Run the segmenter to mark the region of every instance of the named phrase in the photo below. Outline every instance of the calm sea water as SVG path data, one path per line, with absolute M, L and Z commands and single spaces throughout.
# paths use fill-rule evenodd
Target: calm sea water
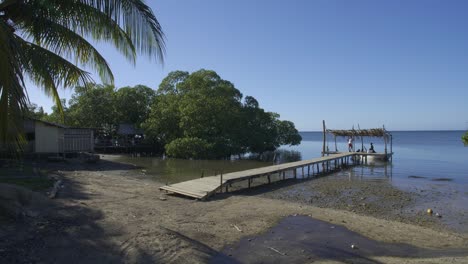
M 444 182 L 455 184 L 468 184 L 468 147 L 465 147 L 461 141 L 461 137 L 464 131 L 397 131 L 392 132 L 393 140 L 393 153 L 394 151 L 393 163 L 387 165 L 387 169 L 391 169 L 393 182 L 398 185 L 409 184 L 416 182 L 420 183 L 422 179 L 441 182 L 445 180 Z M 322 149 L 322 132 L 302 132 L 303 142 L 298 146 L 287 147 L 289 149 L 301 152 L 304 159 L 319 157 Z M 373 143 L 377 152 L 384 152 L 384 143 L 382 139 L 378 138 L 369 138 L 364 140 L 364 147 L 369 148 L 371 142 Z M 337 146 L 339 151 L 347 151 L 346 138 L 337 137 Z M 334 138 L 330 136 L 327 140 L 327 144 L 330 150 L 335 150 Z M 355 148 L 361 148 L 361 141 L 356 139 Z M 368 173 L 373 168 L 368 168 Z M 388 152 L 390 148 L 388 145 Z
M 392 132 L 393 138 L 393 150 L 394 154 L 393 163 L 379 166 L 354 167 L 350 172 L 358 174 L 364 179 L 368 178 L 373 179 L 389 179 L 394 184 L 400 187 L 419 185 L 425 182 L 435 182 L 450 185 L 468 185 L 468 147 L 464 147 L 461 141 L 461 136 L 465 131 L 398 131 Z M 210 161 L 165 159 L 150 157 L 133 158 L 121 157 L 120 161 L 129 162 L 146 169 L 148 174 L 165 183 L 174 183 L 200 177 L 202 173 L 207 176 L 222 172 L 226 173 L 271 165 L 271 163 L 247 160 L 214 160 Z M 303 139 L 299 146 L 285 146 L 281 149 L 300 151 L 303 160 L 319 157 L 322 149 L 322 132 L 301 132 Z M 365 148 L 369 148 L 370 142 L 374 143 L 376 152 L 383 152 L 384 148 L 383 140 L 378 138 L 364 139 Z M 346 138 L 338 137 L 337 142 L 338 151 L 347 151 Z M 334 150 L 336 146 L 331 135 L 326 142 L 330 150 Z M 361 148 L 361 143 L 359 139 L 355 143 L 357 148 Z

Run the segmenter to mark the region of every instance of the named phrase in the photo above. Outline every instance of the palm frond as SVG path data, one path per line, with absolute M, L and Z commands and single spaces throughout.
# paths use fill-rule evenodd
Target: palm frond
M 54 90 L 58 86 L 66 87 L 84 86 L 93 82 L 89 72 L 84 71 L 72 63 L 52 52 L 38 45 L 24 40 L 19 37 L 15 37 L 25 54 L 23 64 L 25 73 L 38 85 L 44 88 L 44 92 L 52 97 L 58 93 Z M 61 105 L 59 98 L 54 98 L 58 105 L 57 106 Z
M 25 92 L 25 87 L 23 79 L 21 60 L 22 56 L 21 49 L 16 41 L 15 36 L 9 24 L 0 18 L 0 142 L 16 142 L 16 147 L 22 147 L 22 142 L 24 142 L 24 138 L 21 133 L 22 129 L 21 115 L 27 110 L 27 98 Z
M 98 72 L 103 82 L 108 83 L 113 83 L 113 74 L 107 62 L 97 50 L 85 39 L 69 29 L 59 24 L 43 19 L 37 19 L 41 22 L 25 21 L 23 29 L 27 39 L 33 39 L 36 44 L 49 50 L 50 50 L 60 56 L 70 59 L 76 59 L 78 62 L 86 67 L 89 67 Z
M 155 57 L 162 62 L 164 61 L 165 49 L 165 38 L 160 24 L 151 9 L 141 0 L 77 0 L 88 5 L 92 6 L 108 15 L 122 27 L 130 37 L 136 48 L 140 53 L 147 54 Z

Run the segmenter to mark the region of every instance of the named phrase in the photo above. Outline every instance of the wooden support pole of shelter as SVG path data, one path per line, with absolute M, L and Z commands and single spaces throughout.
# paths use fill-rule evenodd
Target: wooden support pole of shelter
M 385 148 L 385 154 L 387 157 L 387 134 L 385 133 L 383 137 L 384 138 Z M 385 126 L 383 126 L 383 131 L 385 131 Z
M 271 182 L 271 178 L 269 173 L 267 176 L 268 180 L 269 185 Z
M 285 180 L 285 176 L 286 172 L 284 171 L 282 172 L 283 178 L 283 180 Z
M 304 178 L 304 166 L 302 166 L 302 178 Z
M 223 175 L 221 171 L 220 178 L 220 192 L 222 193 L 223 179 Z
M 293 171 L 294 178 L 297 179 L 297 168 L 294 168 Z
M 337 139 L 335 134 L 334 138 L 335 146 L 335 152 L 338 152 L 337 145 Z
M 323 143 L 322 154 L 322 158 L 325 154 L 325 152 L 326 148 L 325 150 L 326 138 L 326 131 L 325 120 L 323 120 Z
M 308 170 L 307 175 L 309 178 L 310 174 L 310 165 L 308 165 Z
M 392 148 L 393 142 L 392 135 L 390 135 L 390 150 L 391 156 L 390 154 L 390 159 L 392 162 L 393 152 Z

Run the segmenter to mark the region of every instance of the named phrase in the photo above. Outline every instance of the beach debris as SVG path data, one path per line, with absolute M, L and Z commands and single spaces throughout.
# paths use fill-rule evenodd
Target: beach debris
M 147 171 L 143 169 L 141 171 L 142 173 L 146 173 Z
M 240 232 L 242 232 L 242 230 L 236 225 L 231 225 Z
M 433 214 L 433 211 L 430 207 L 428 210 L 427 208 L 427 213 L 431 215 Z
M 442 215 L 438 213 L 434 214 L 439 218 L 443 217 L 442 216 Z
M 351 246 L 352 249 L 358 249 L 358 246 L 353 244 Z
M 268 247 L 270 250 L 274 251 L 279 254 L 285 256 L 286 256 L 286 253 L 281 252 L 278 250 L 272 247 Z
M 168 199 L 166 197 L 162 197 L 162 196 L 158 198 L 162 201 L 166 201 Z
M 49 199 L 50 198 L 52 199 L 56 197 L 58 192 L 59 188 L 63 188 L 62 181 L 63 180 L 60 180 L 56 181 L 49 195 Z

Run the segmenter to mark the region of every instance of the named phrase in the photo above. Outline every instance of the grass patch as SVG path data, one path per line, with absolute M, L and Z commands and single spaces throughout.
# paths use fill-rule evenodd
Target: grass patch
M 9 162 L 8 166 L 0 167 L 0 183 L 11 184 L 18 185 L 29 189 L 33 191 L 41 191 L 52 187 L 54 183 L 54 180 L 47 178 L 49 177 L 42 176 L 48 174 L 41 171 L 34 170 L 33 166 L 30 164 L 20 162 L 16 162 L 12 161 L 14 162 Z
M 0 183 L 11 184 L 19 185 L 20 186 L 27 188 L 33 191 L 40 191 L 45 190 L 52 187 L 54 183 L 54 181 L 50 179 L 44 178 L 46 177 L 23 178 L 14 178 L 10 177 L 6 178 L 0 177 Z

